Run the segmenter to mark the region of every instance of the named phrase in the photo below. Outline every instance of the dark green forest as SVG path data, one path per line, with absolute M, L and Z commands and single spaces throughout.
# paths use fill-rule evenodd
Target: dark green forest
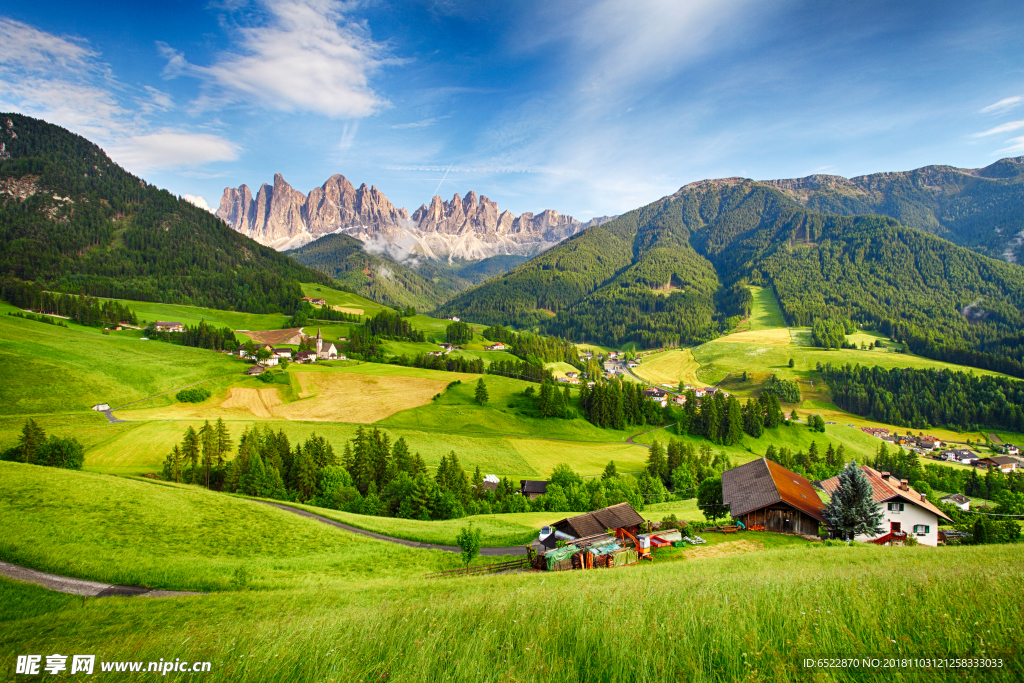
M 985 257 L 929 234 L 902 226 L 892 218 L 873 216 L 839 216 L 814 213 L 776 189 L 752 181 L 728 180 L 693 183 L 676 194 L 581 233 L 509 273 L 467 291 L 440 308 L 440 313 L 492 324 L 502 323 L 539 330 L 577 341 L 618 346 L 631 341 L 647 347 L 700 343 L 728 331 L 752 304 L 745 285 L 756 284 L 774 288 L 788 325 L 811 326 L 815 320 L 843 322 L 848 331 L 860 326 L 883 331 L 923 355 L 1023 376 L 1024 268 Z
M 215 216 L 122 170 L 95 144 L 58 126 L 17 114 L 0 114 L 0 119 L 11 122 L 0 134 L 11 157 L 0 160 L 0 271 L 10 280 L 35 281 L 52 291 L 115 298 L 198 305 L 257 313 L 292 312 L 302 299 L 299 281 L 329 284 L 331 279 L 235 232 Z

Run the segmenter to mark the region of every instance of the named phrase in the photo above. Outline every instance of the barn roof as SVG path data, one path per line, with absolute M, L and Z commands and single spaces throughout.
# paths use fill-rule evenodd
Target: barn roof
M 559 521 L 551 525 L 562 530 L 567 528 L 578 538 L 602 534 L 608 529 L 614 529 L 637 526 L 645 520 L 626 502 Z
M 521 492 L 524 494 L 545 494 L 547 489 L 548 481 L 520 480 L 521 488 Z
M 762 458 L 724 472 L 722 476 L 723 503 L 730 506 L 731 516 L 736 517 L 778 503 L 785 503 L 823 522 L 823 504 L 809 481 L 803 477 L 765 458 Z

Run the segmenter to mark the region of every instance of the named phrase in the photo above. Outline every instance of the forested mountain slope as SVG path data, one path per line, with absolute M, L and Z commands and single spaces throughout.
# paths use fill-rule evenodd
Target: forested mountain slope
M 583 233 L 498 278 L 467 291 L 440 309 L 443 314 L 461 314 L 474 320 L 532 326 L 570 338 L 618 345 L 633 340 L 645 346 L 698 342 L 728 329 L 731 316 L 745 314 L 749 304 L 746 283 L 764 284 L 775 289 L 789 324 L 805 325 L 820 317 L 843 316 L 899 335 L 921 353 L 1020 373 L 1020 331 L 1024 326 L 1024 268 L 983 256 L 942 239 L 904 226 L 889 217 L 826 215 L 812 211 L 773 187 L 740 178 L 692 183 L 673 195 Z
M 388 258 L 367 252 L 361 240 L 344 234 L 335 234 L 322 237 L 295 250 L 284 252 L 299 262 L 323 272 L 344 286 L 371 300 L 391 306 L 413 306 L 421 310 L 430 310 L 471 284 L 468 280 L 463 279 L 425 261 L 419 264 L 419 269 L 414 269 Z
M 303 297 L 298 281 L 329 283 L 331 279 L 232 230 L 216 217 L 124 171 L 93 143 L 60 127 L 17 114 L 0 114 L 0 276 L 8 280 L 7 290 L 17 287 L 11 281 L 34 281 L 48 289 L 127 299 L 184 303 L 251 312 L 293 311 Z
M 895 218 L 904 225 L 933 233 L 986 255 L 1018 263 L 1024 263 L 1024 157 L 1002 159 L 982 169 L 964 169 L 940 165 L 927 166 L 913 171 L 877 173 L 848 179 L 839 176 L 815 175 L 799 179 L 761 181 L 782 191 L 811 210 L 842 215 L 883 215 Z

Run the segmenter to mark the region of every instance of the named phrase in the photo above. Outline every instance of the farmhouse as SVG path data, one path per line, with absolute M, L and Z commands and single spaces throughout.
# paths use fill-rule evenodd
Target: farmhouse
M 546 493 L 548 482 L 544 481 L 520 480 L 520 493 L 532 500 Z
M 1014 458 L 1010 456 L 992 456 L 979 459 L 976 464 L 978 466 L 986 466 L 997 469 L 1007 474 L 1017 469 L 1019 465 L 1018 461 Z
M 279 359 L 292 359 L 292 349 L 288 348 L 275 348 L 271 350 L 275 357 Z
M 246 374 L 250 376 L 255 376 L 261 374 L 268 369 L 264 366 L 258 364 L 251 367 L 246 370 Z
M 578 378 L 579 374 L 578 372 L 574 371 L 570 371 L 565 373 L 565 376 L 569 379 L 574 379 Z
M 1021 454 L 1019 448 L 1012 444 L 1007 443 L 1000 446 L 999 449 L 1001 454 L 1011 456 L 1017 456 Z
M 500 481 L 497 475 L 489 474 L 483 476 L 482 485 L 483 490 L 488 491 L 496 491 Z M 475 489 L 475 485 L 471 488 Z
M 177 332 L 184 332 L 184 327 L 182 323 L 178 322 L 156 321 L 154 324 L 156 331 Z
M 447 319 L 451 321 L 458 322 L 460 321 L 460 318 L 457 316 L 453 316 L 448 318 Z
M 505 344 L 500 342 L 497 342 L 485 348 L 490 351 L 499 351 L 504 350 L 507 348 Z
M 938 525 L 943 521 L 953 522 L 922 494 L 909 487 L 908 482 L 891 476 L 889 472 L 879 472 L 867 466 L 861 466 L 872 487 L 874 499 L 884 516 L 882 526 L 884 530 L 882 535 L 858 536 L 855 540 L 883 544 L 902 544 L 908 534 L 912 534 L 921 545 L 938 546 Z M 821 487 L 831 495 L 839 486 L 839 476 L 821 482 Z
M 970 511 L 970 499 L 962 494 L 956 493 L 958 494 L 952 494 L 945 496 L 940 499 L 941 502 L 953 505 L 964 511 Z
M 952 449 L 947 451 L 943 452 L 942 456 L 946 461 L 958 462 L 962 464 L 971 464 L 978 460 L 977 455 L 971 451 L 966 449 Z
M 310 303 L 313 305 L 318 306 L 324 306 L 326 305 L 326 301 L 322 298 L 317 298 L 319 299 L 310 299 Z
M 728 505 L 733 519 L 742 522 L 747 529 L 757 526 L 763 527 L 766 531 L 791 534 L 817 536 L 820 524 L 826 524 L 823 514 L 824 505 L 810 482 L 803 477 L 766 458 L 762 458 L 723 472 L 722 477 L 723 504 Z
M 455 348 L 453 344 L 447 343 L 440 343 L 439 345 L 445 352 L 449 352 L 453 350 Z
M 315 362 L 316 358 L 316 353 L 313 351 L 301 351 L 295 354 L 295 361 L 299 363 L 310 363 Z

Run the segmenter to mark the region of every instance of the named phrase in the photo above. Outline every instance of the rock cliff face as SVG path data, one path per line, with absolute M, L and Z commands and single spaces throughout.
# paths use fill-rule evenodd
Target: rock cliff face
M 307 196 L 293 188 L 277 173 L 272 186 L 263 184 L 254 199 L 247 185 L 225 189 L 216 215 L 236 230 L 263 244 L 279 250 L 294 249 L 328 234 L 342 233 L 361 239 L 372 250 L 386 251 L 396 257 L 411 255 L 437 259 L 478 260 L 503 254 L 532 256 L 589 227 L 610 220 L 604 217 L 584 223 L 549 209 L 539 214 L 525 213 L 518 217 L 507 211 L 500 211 L 496 203 L 471 191 L 462 197 L 456 194 L 448 203 L 435 195 L 429 205 L 423 205 L 410 216 L 404 208 L 398 209 L 375 187 L 360 186 L 357 190 L 343 175 L 334 175 Z

